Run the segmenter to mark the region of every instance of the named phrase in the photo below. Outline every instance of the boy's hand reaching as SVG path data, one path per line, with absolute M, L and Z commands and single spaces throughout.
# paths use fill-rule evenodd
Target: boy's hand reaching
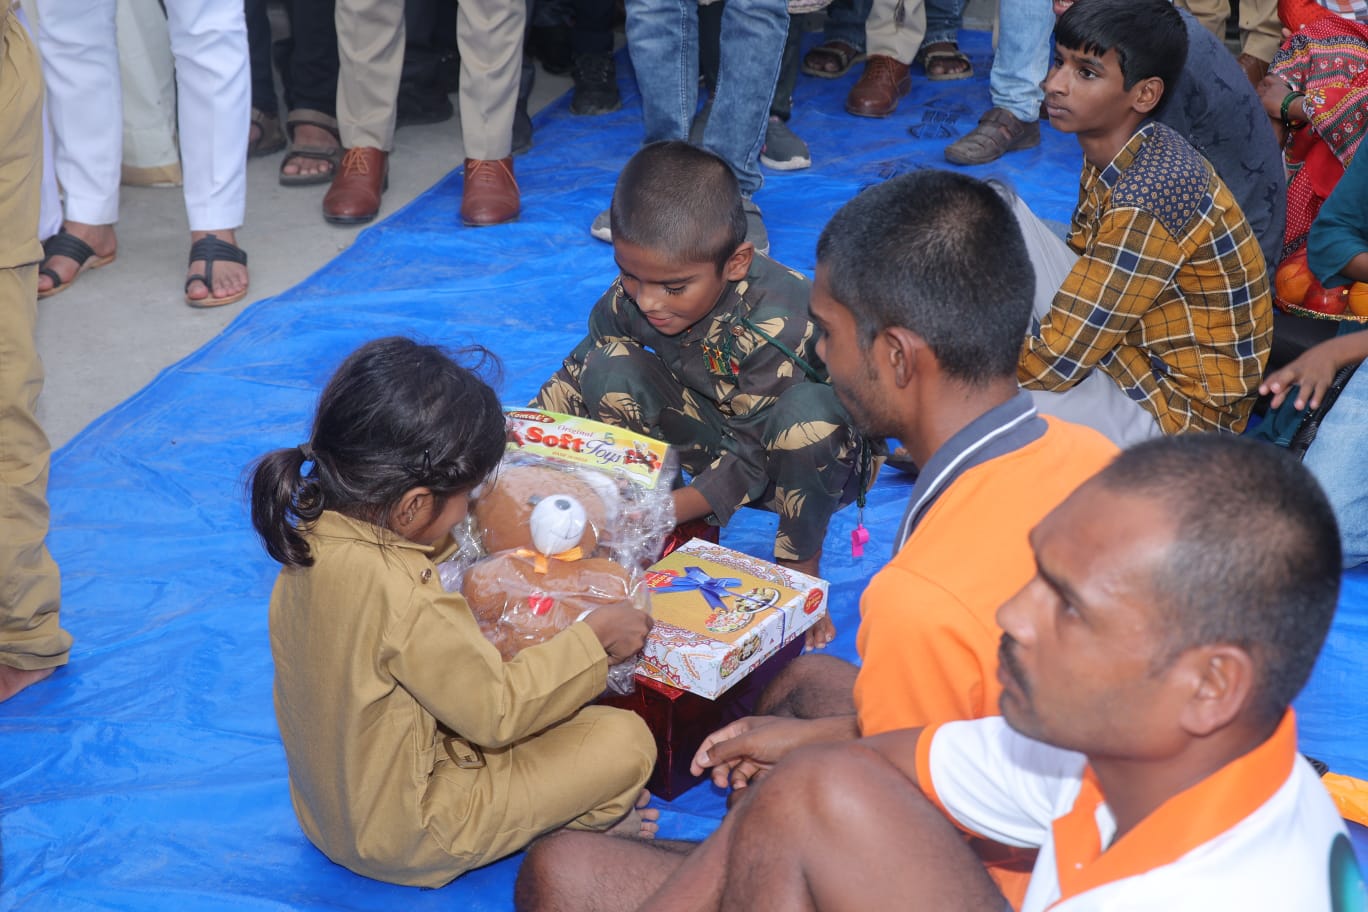
M 1271 373 L 1264 379 L 1259 388 L 1260 394 L 1272 394 L 1270 408 L 1278 408 L 1286 398 L 1292 387 L 1296 386 L 1298 390 L 1294 404 L 1297 409 L 1318 407 L 1324 395 L 1331 385 L 1339 366 L 1333 350 L 1323 344 L 1313 347 L 1288 364 Z
M 593 631 L 607 654 L 610 664 L 619 664 L 642 650 L 647 635 L 653 624 L 653 619 L 647 613 L 625 605 L 611 605 L 596 609 L 583 619 Z

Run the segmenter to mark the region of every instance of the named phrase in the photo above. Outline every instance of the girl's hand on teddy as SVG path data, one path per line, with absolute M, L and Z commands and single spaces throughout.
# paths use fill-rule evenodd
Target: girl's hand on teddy
M 611 605 L 596 609 L 584 619 L 596 635 L 608 656 L 610 664 L 618 664 L 641 651 L 653 623 L 649 614 L 627 605 Z

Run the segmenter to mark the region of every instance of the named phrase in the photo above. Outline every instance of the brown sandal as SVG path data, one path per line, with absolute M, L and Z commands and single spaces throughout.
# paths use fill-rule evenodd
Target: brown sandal
M 273 114 L 268 114 L 256 108 L 251 108 L 251 124 L 260 131 L 255 141 L 249 137 L 247 152 L 248 159 L 273 154 L 285 148 L 286 140 L 278 117 Z
M 844 76 L 855 63 L 865 59 L 866 54 L 844 41 L 832 40 L 814 47 L 802 59 L 802 71 L 806 74 L 821 78 L 834 79 Z
M 958 47 L 954 41 L 939 41 L 924 46 L 918 55 L 928 81 L 952 81 L 970 78 L 975 74 L 972 62 Z
M 289 112 L 286 121 L 286 129 L 289 135 L 290 145 L 281 163 L 279 182 L 282 186 L 305 186 L 331 183 L 343 153 L 338 125 L 335 118 L 313 109 L 297 109 Z M 300 125 L 314 126 L 327 131 L 338 141 L 335 147 L 295 144 L 293 131 Z M 328 170 L 311 174 L 288 174 L 283 170 L 287 164 L 296 159 L 310 159 L 329 162 L 331 166 Z

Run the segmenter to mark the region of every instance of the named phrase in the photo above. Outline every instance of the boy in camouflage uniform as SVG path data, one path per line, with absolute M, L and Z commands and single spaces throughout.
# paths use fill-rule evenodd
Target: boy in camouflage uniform
M 779 563 L 816 575 L 830 515 L 856 498 L 872 479 L 872 449 L 851 426 L 815 352 L 816 330 L 808 317 L 809 281 L 757 252 L 745 238 L 745 219 L 735 178 L 720 157 L 682 142 L 668 141 L 645 146 L 627 163 L 616 185 L 611 211 L 614 254 L 622 274 L 592 308 L 587 335 L 542 388 L 532 405 L 636 430 L 672 443 L 693 482 L 674 491 L 675 518 L 681 523 L 705 517 L 724 526 L 739 507 L 750 504 L 780 516 L 773 554 Z

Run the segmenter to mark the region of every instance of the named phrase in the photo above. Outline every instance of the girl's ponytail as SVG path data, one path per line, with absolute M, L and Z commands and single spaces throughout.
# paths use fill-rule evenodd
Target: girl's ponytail
M 298 523 L 314 521 L 322 511 L 321 491 L 315 477 L 303 475 L 304 462 L 315 460 L 306 443 L 296 448 L 274 450 L 257 461 L 252 474 L 250 499 L 252 523 L 270 556 L 286 566 L 311 566 L 313 562 L 307 543 L 298 530 Z

